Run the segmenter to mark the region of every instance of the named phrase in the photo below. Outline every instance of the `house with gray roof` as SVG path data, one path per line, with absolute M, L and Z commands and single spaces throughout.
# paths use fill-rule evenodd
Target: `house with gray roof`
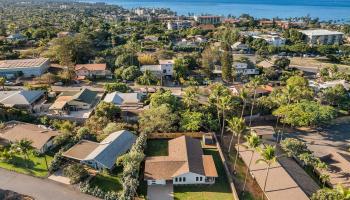
M 115 164 L 118 157 L 124 154 L 129 151 L 132 146 L 135 142 L 138 137 L 131 132 L 126 130 L 123 130 L 112 133 L 100 143 L 95 142 L 86 140 L 82 140 L 78 143 L 62 154 L 64 157 L 78 161 L 89 166 L 98 170 L 109 169 L 109 170 L 113 168 Z
M 23 90 L 19 91 L 0 91 L 0 104 L 2 104 L 6 107 L 11 107 L 20 109 L 24 109 L 29 111 L 32 112 L 36 104 L 43 99 L 45 92 L 40 90 Z

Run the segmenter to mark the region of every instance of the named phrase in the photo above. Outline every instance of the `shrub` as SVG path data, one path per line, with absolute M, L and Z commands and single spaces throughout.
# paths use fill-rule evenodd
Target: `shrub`
M 87 171 L 82 164 L 73 164 L 71 165 L 70 165 L 63 170 L 63 174 L 68 177 L 69 177 L 71 185 L 79 182 L 86 178 L 88 176 L 88 172 Z

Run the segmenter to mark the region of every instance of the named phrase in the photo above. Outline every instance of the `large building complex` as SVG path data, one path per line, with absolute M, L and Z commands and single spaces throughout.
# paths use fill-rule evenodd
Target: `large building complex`
M 47 71 L 49 67 L 49 59 L 45 58 L 39 58 L 37 59 L 28 59 L 10 60 L 6 60 L 0 61 L 0 76 L 2 76 L 8 78 L 13 78 L 18 76 L 31 77 L 36 77 L 41 75 Z
M 299 32 L 303 33 L 306 37 L 305 38 L 306 42 L 310 44 L 311 45 L 327 45 L 342 44 L 343 40 L 343 35 L 345 35 L 341 32 L 325 30 L 326 29 L 318 29 L 316 30 L 303 30 Z
M 207 16 L 194 16 L 195 21 L 201 24 L 217 24 L 221 23 L 222 18 L 219 16 L 213 16 L 209 15 Z

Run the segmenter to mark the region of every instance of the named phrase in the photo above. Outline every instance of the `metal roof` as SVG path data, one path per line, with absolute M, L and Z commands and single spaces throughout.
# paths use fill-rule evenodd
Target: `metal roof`
M 24 90 L 20 91 L 0 91 L 0 104 L 3 104 L 8 106 L 19 105 L 29 105 L 33 103 L 43 96 L 44 95 L 44 91 L 38 90 L 29 91 L 27 90 Z
M 0 61 L 0 69 L 13 68 L 25 68 L 40 67 L 50 60 L 46 58 L 39 58 L 37 59 L 27 59 L 9 60 L 4 60 Z
M 98 147 L 91 152 L 84 160 L 94 160 L 99 163 L 105 166 L 106 168 L 111 169 L 115 163 L 117 158 L 121 155 L 125 153 L 131 148 L 137 137 L 132 133 L 130 131 L 122 130 L 121 131 L 115 132 L 111 134 L 100 143 Z

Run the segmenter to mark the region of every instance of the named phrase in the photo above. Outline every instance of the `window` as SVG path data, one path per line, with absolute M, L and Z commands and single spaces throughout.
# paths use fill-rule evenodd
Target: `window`
M 177 176 L 175 179 L 175 182 L 179 181 L 178 180 Z
M 183 182 L 186 182 L 186 177 L 183 177 Z
M 179 178 L 179 182 L 182 182 L 182 178 L 180 176 Z
M 204 180 L 203 179 L 203 177 L 200 177 L 200 181 Z
M 199 177 L 196 177 L 196 181 L 199 181 Z

